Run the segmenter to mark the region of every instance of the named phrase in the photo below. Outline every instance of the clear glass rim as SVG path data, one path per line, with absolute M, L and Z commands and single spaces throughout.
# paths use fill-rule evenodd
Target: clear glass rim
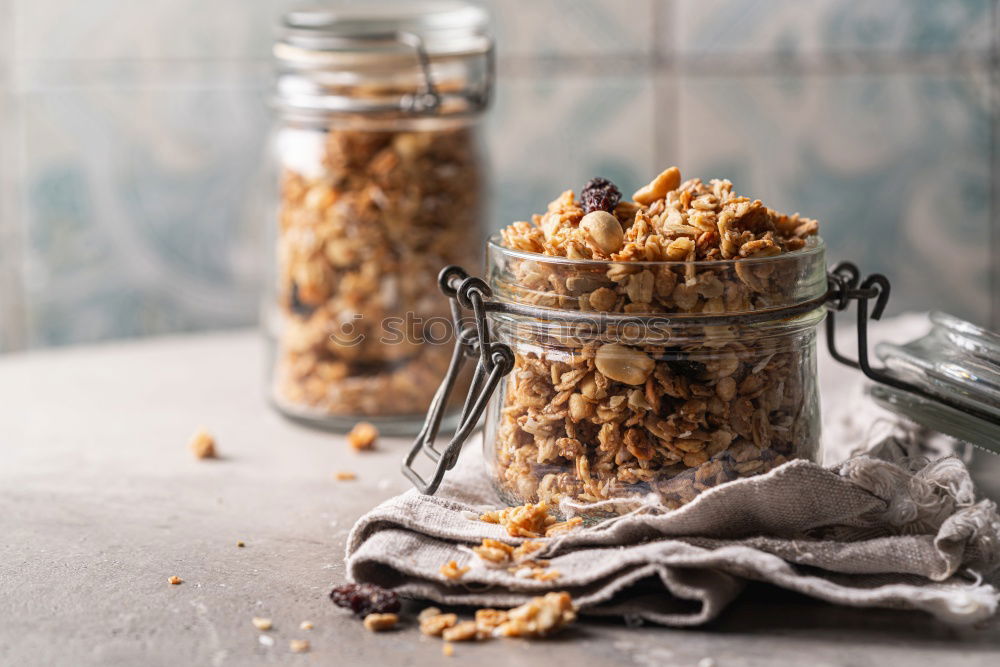
M 503 245 L 501 234 L 497 231 L 487 239 L 487 249 L 490 254 L 497 253 L 509 257 L 535 262 L 595 269 L 612 265 L 648 268 L 653 267 L 660 268 L 664 267 L 675 268 L 693 267 L 697 269 L 725 269 L 737 266 L 757 266 L 797 260 L 807 260 L 824 253 L 826 247 L 822 237 L 816 235 L 808 237 L 805 248 L 767 257 L 739 258 L 715 260 L 682 261 L 662 260 L 624 261 L 618 260 L 578 259 L 546 255 L 529 251 L 513 249 Z

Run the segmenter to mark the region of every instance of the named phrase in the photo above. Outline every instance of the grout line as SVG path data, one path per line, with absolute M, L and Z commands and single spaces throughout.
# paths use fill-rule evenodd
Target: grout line
M 20 239 L 19 197 L 18 178 L 21 151 L 20 130 L 20 104 L 14 89 L 12 2 L 8 0 L 0 0 L 0 353 L 23 348 L 25 337 L 23 278 L 21 274 L 23 267 Z
M 751 55 L 733 56 L 684 56 L 656 53 L 653 57 L 634 55 L 598 55 L 578 57 L 550 56 L 538 58 L 527 56 L 508 56 L 500 60 L 498 67 L 500 74 L 506 76 L 532 76 L 542 67 L 549 75 L 570 74 L 621 74 L 623 70 L 635 74 L 667 73 L 700 76 L 725 76 L 784 75 L 823 76 L 847 74 L 947 74 L 962 70 L 990 70 L 995 62 L 992 52 L 967 52 L 947 54 L 834 54 L 796 58 Z
M 991 56 L 992 70 L 989 74 L 989 110 L 991 118 L 989 129 L 990 177 L 989 227 L 990 245 L 990 302 L 989 325 L 993 331 L 1000 331 L 1000 0 L 994 0 L 991 17 L 993 39 Z

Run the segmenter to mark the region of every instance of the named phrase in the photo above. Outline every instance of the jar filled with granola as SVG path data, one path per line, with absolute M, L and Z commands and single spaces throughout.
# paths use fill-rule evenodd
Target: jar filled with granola
M 776 213 L 758 201 L 737 194 L 728 180 L 681 180 L 679 169 L 670 167 L 624 202 L 616 185 L 596 177 L 579 194 L 567 190 L 530 222 L 515 222 L 487 243 L 487 279 L 474 278 L 455 265 L 441 272 L 441 288 L 456 303 L 456 323 L 465 321 L 454 358 L 477 358 L 476 376 L 456 433 L 443 451 L 433 446 L 439 415 L 434 408 L 403 466 L 404 472 L 423 493 L 434 493 L 481 414 L 485 412 L 484 459 L 499 496 L 512 506 L 535 502 L 558 513 L 561 508 L 598 518 L 634 509 L 636 499 L 675 509 L 710 487 L 771 470 L 792 459 L 819 460 L 820 419 L 816 372 L 816 330 L 838 285 L 855 282 L 827 272 L 816 220 Z M 430 478 L 414 467 L 420 452 L 437 464 Z M 447 397 L 457 362 L 438 390 L 441 401 Z
M 275 268 L 264 306 L 265 327 L 271 342 L 270 395 L 276 407 L 289 417 L 340 430 L 362 417 L 391 433 L 415 430 L 432 397 L 429 390 L 447 368 L 451 341 L 427 335 L 436 322 L 449 319 L 449 304 L 436 288 L 436 273 L 443 264 L 475 263 L 480 250 L 484 200 L 484 159 L 476 131 L 492 93 L 493 55 L 487 14 L 480 8 L 457 2 L 409 2 L 400 4 L 297 11 L 285 16 L 274 51 L 278 67 L 275 100 L 278 119 L 270 143 L 278 193 L 276 210 L 269 220 Z
M 815 220 L 778 214 L 757 201 L 736 194 L 727 180 L 681 182 L 678 169 L 670 168 L 624 203 L 614 185 L 595 178 L 578 197 L 568 190 L 532 221 L 511 224 L 488 248 L 488 281 L 494 302 L 505 305 L 490 316 L 492 337 L 513 351 L 513 367 L 487 409 L 486 460 L 500 495 L 512 505 L 541 501 L 555 508 L 564 500 L 613 506 L 614 499 L 653 493 L 667 507 L 681 506 L 705 489 L 741 477 L 763 473 L 792 458 L 818 459 L 820 426 L 815 357 L 816 326 L 823 318 L 827 285 L 824 251 Z

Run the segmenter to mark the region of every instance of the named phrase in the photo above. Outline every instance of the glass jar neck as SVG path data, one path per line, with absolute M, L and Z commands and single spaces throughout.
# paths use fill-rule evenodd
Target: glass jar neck
M 277 70 L 273 103 L 283 113 L 413 118 L 475 116 L 487 109 L 492 94 L 494 71 L 493 41 L 486 31 L 485 15 L 470 11 L 467 5 L 458 5 L 438 14 L 437 24 L 428 18 L 422 27 L 415 15 L 395 17 L 383 14 L 367 20 L 356 15 L 342 16 L 336 12 L 297 12 L 286 16 L 284 30 L 274 45 Z

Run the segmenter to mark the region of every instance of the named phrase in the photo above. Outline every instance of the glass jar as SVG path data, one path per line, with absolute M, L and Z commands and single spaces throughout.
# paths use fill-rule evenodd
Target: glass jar
M 514 362 L 508 378 L 501 381 L 487 408 L 484 449 L 490 476 L 503 500 L 512 505 L 543 501 L 555 509 L 563 499 L 582 504 L 602 502 L 602 513 L 615 513 L 614 499 L 654 494 L 668 507 L 679 507 L 706 489 L 734 479 L 763 473 L 794 457 L 819 461 L 820 425 L 815 352 L 816 327 L 824 319 L 827 287 L 823 242 L 814 236 L 802 250 L 765 258 L 691 262 L 610 262 L 552 257 L 512 250 L 493 239 L 488 246 L 489 332 L 493 340 L 510 348 Z
M 272 356 L 269 383 L 271 400 L 283 414 L 324 428 L 347 429 L 360 417 L 376 423 L 385 432 L 409 432 L 418 427 L 431 399 L 428 389 L 444 374 L 450 355 L 448 341 L 428 342 L 427 327 L 449 315 L 448 301 L 436 289 L 435 275 L 442 264 L 476 262 L 482 239 L 479 223 L 484 213 L 484 159 L 476 131 L 492 94 L 493 54 L 487 16 L 481 8 L 457 2 L 411 3 L 297 11 L 286 15 L 273 51 L 278 65 L 275 100 L 277 120 L 270 144 L 273 182 L 277 190 L 268 229 L 275 259 L 262 314 Z

